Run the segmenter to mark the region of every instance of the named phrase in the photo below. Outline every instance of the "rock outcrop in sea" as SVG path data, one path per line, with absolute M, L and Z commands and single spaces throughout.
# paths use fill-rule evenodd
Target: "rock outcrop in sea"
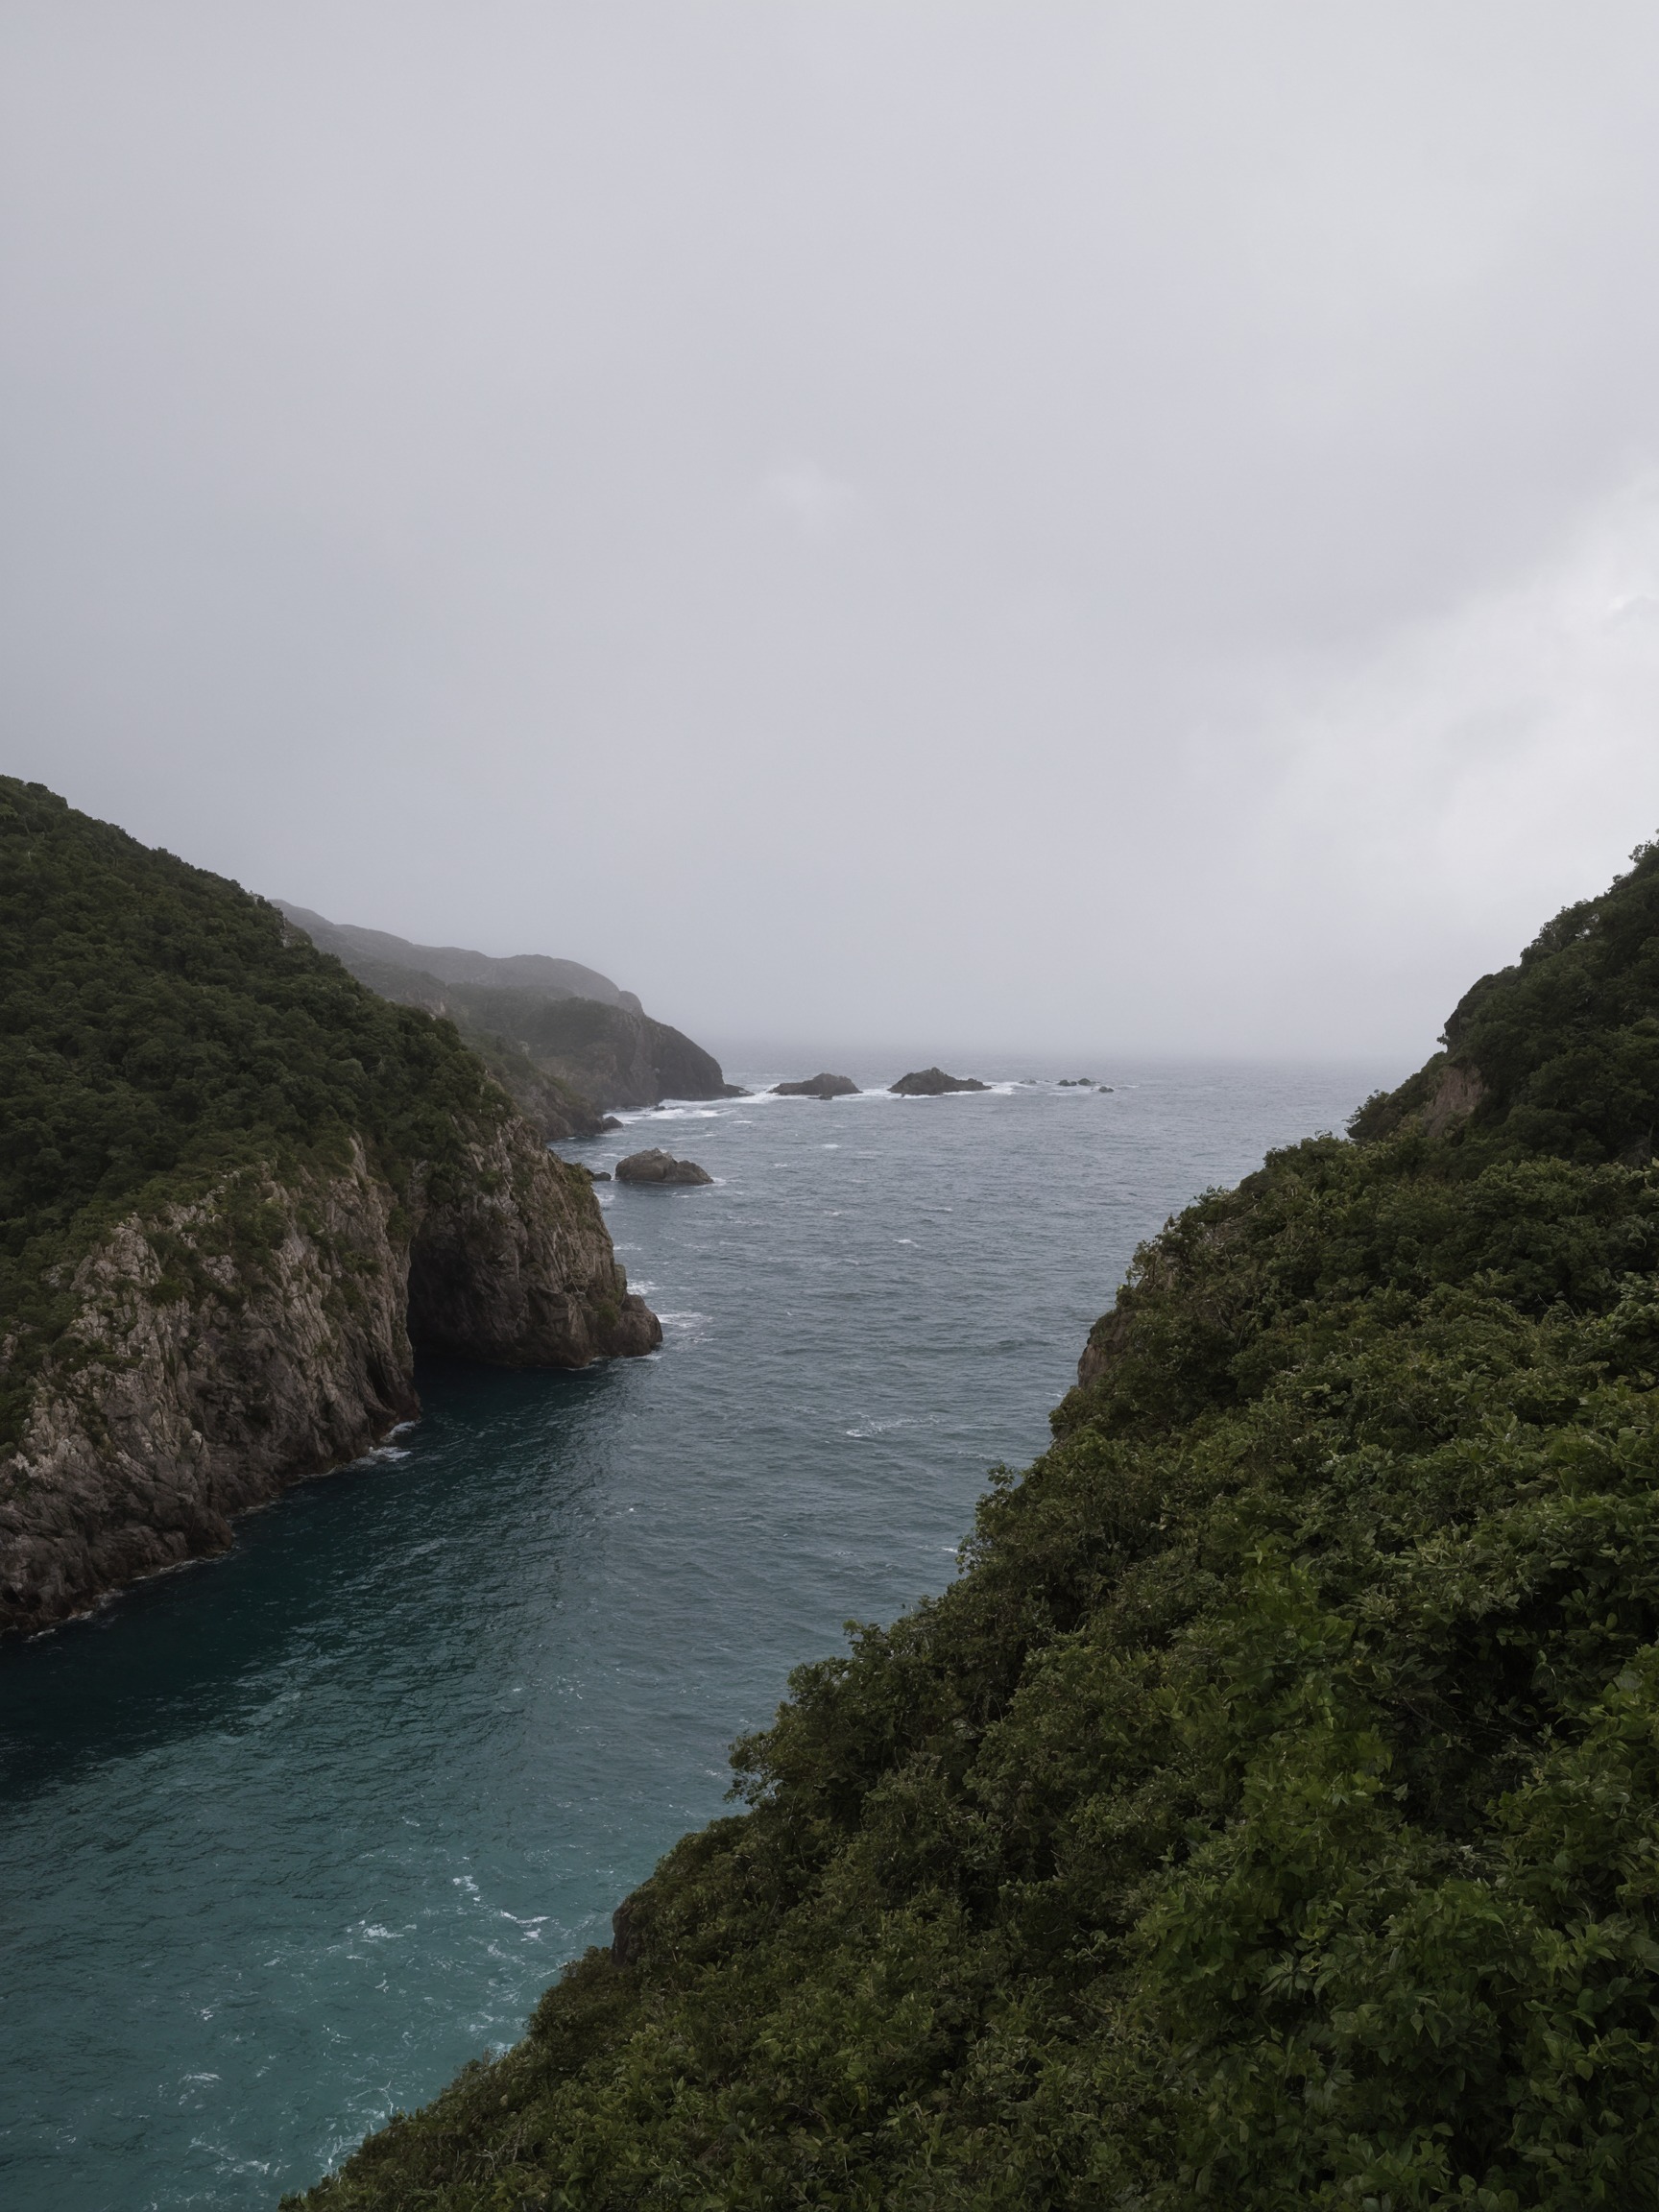
M 676 1158 L 662 1148 L 651 1148 L 627 1157 L 618 1162 L 615 1172 L 617 1182 L 640 1185 L 710 1185 L 715 1179 L 697 1163 Z
M 860 1087 L 852 1079 L 844 1075 L 824 1071 L 806 1079 L 781 1083 L 772 1087 L 774 1095 L 800 1096 L 824 1100 L 856 1094 Z
M 952 1076 L 935 1066 L 923 1070 L 906 1073 L 889 1087 L 891 1094 L 906 1096 L 933 1096 L 954 1093 L 985 1091 L 991 1087 L 976 1078 Z

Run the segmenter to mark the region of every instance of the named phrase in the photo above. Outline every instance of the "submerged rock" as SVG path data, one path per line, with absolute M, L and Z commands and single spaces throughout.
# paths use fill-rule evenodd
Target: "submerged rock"
M 620 1160 L 614 1172 L 619 1183 L 664 1185 L 708 1185 L 713 1182 L 712 1176 L 699 1165 L 689 1161 L 677 1159 L 661 1148 L 652 1148 Z
M 823 1071 L 810 1078 L 773 1085 L 773 1094 L 779 1095 L 810 1097 L 824 1099 L 856 1094 L 860 1087 L 848 1076 Z
M 906 1073 L 890 1087 L 891 1094 L 907 1096 L 933 1096 L 950 1093 L 986 1091 L 989 1086 L 976 1078 L 952 1076 L 935 1066 L 923 1070 Z

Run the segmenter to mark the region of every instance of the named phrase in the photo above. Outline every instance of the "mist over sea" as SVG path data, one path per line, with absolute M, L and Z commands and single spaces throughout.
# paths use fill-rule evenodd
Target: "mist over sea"
M 649 1142 L 699 1160 L 717 1179 L 711 1189 L 599 1189 L 619 1255 L 665 1324 L 661 1354 L 572 1376 L 425 1370 L 425 1418 L 374 1456 L 243 1522 L 228 1558 L 152 1581 L 84 1623 L 0 1653 L 0 2199 L 14 2212 L 135 2212 L 135 2207 L 264 2207 L 320 2172 L 392 2110 L 426 2100 L 470 2056 L 511 2041 L 564 1959 L 609 1936 L 610 1911 L 682 1832 L 723 1812 L 729 1741 L 770 1718 L 793 1665 L 837 1649 L 847 1618 L 884 1620 L 948 1582 L 990 1466 L 1029 1461 L 1137 1243 L 1199 1190 L 1248 1172 L 1267 1147 L 1333 1127 L 1401 1067 L 1001 1062 L 975 1070 L 1010 1078 L 989 1094 L 930 1099 L 735 1100 L 630 1117 L 622 1132 L 562 1151 L 600 1167 Z M 872 1084 L 898 1071 L 885 1057 L 846 1070 Z M 813 1071 L 755 1062 L 746 1084 Z M 1112 1092 L 1058 1088 L 1059 1076 L 1096 1076 Z

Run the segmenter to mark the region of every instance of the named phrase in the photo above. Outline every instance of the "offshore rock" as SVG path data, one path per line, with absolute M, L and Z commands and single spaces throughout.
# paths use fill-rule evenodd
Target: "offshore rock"
M 196 1195 L 133 1213 L 114 1225 L 57 1286 L 73 1314 L 33 1383 L 18 1448 L 0 1464 L 0 1628 L 35 1631 L 84 1610 L 103 1595 L 156 1571 L 224 1551 L 231 1540 L 230 1519 L 303 1478 L 353 1459 L 419 1409 L 412 1370 L 417 1349 L 502 1365 L 580 1366 L 600 1356 L 647 1352 L 661 1342 L 661 1324 L 627 1286 L 587 1180 L 552 1158 L 521 1118 L 504 1115 L 467 1127 L 461 1159 L 395 1190 L 352 1139 L 328 1165 L 239 1166 L 204 1183 Z
M 846 1075 L 823 1071 L 808 1079 L 773 1085 L 773 1095 L 803 1096 L 825 1100 L 857 1094 L 859 1086 Z
M 615 1172 L 618 1183 L 653 1185 L 710 1185 L 713 1177 L 699 1165 L 689 1161 L 677 1159 L 661 1148 L 652 1148 L 628 1157 L 618 1162 Z
M 923 1070 L 906 1073 L 889 1087 L 892 1094 L 906 1096 L 932 1096 L 954 1093 L 986 1091 L 990 1086 L 974 1078 L 951 1076 L 936 1066 Z

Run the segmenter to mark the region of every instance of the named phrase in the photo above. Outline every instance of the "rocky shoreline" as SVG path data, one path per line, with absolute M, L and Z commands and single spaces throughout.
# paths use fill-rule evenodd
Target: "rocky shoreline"
M 301 1480 L 356 1458 L 419 1410 L 413 1361 L 422 1352 L 501 1366 L 581 1367 L 599 1358 L 647 1352 L 661 1341 L 661 1324 L 628 1289 L 587 1178 L 553 1158 L 521 1118 L 466 1130 L 460 1161 L 417 1172 L 396 1190 L 354 1141 L 331 1166 L 248 1166 L 215 1180 L 191 1198 L 130 1214 L 94 1246 L 60 1287 L 74 1310 L 36 1377 L 18 1447 L 0 1466 L 0 1629 L 33 1633 L 74 1616 L 135 1579 L 227 1549 L 234 1518 Z

